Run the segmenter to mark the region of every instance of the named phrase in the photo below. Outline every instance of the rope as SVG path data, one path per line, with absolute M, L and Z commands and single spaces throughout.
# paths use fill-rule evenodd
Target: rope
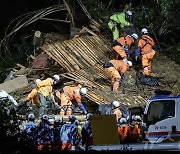
M 81 0 L 77 0 L 79 4 L 85 13 L 89 20 L 91 20 L 91 16 L 85 7 Z
M 153 32 L 153 34 L 155 37 L 155 39 L 160 50 L 161 50 L 161 48 L 158 41 L 157 37 L 154 31 L 153 31 L 153 27 L 152 29 L 148 16 L 148 15 L 145 10 L 144 4 L 143 4 L 142 0 L 141 0 L 143 11 L 145 14 L 145 19 L 147 16 L 147 20 L 149 24 L 149 28 L 150 27 L 152 32 Z

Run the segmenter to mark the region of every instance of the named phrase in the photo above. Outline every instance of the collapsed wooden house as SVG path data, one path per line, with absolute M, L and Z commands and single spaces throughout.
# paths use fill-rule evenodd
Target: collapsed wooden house
M 115 53 L 110 46 L 107 39 L 101 34 L 96 34 L 92 31 L 85 27 L 84 27 L 77 36 L 69 40 L 66 40 L 62 42 L 56 42 L 49 44 L 45 44 L 40 48 L 46 53 L 67 71 L 67 73 L 59 74 L 61 76 L 77 82 L 87 87 L 88 87 L 88 92 L 86 97 L 91 101 L 97 104 L 110 104 L 114 100 L 119 100 L 122 104 L 133 107 L 136 106 L 144 106 L 146 102 L 146 99 L 139 96 L 134 95 L 134 96 L 126 94 L 119 93 L 117 97 L 110 89 L 110 81 L 107 72 L 103 69 L 102 64 L 103 62 L 115 57 Z M 86 32 L 90 35 L 83 36 L 82 33 Z

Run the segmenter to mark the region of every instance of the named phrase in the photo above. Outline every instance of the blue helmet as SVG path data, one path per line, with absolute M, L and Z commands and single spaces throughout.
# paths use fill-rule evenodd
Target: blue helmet
M 69 118 L 70 123 L 71 122 L 75 122 L 76 118 L 77 119 L 74 115 L 70 115 Z

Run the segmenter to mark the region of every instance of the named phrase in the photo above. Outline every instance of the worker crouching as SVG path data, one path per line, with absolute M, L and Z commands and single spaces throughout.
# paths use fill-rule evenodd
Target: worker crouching
M 123 36 L 114 41 L 113 42 L 112 44 L 113 48 L 118 54 L 117 58 L 118 58 L 120 54 L 120 56 L 122 59 L 127 60 L 130 56 L 130 49 L 133 43 L 138 39 L 138 35 L 135 33 L 134 33 L 130 35 L 126 35 L 124 38 Z
M 78 86 L 73 87 L 69 86 L 65 86 L 63 89 L 63 93 L 61 93 L 61 107 L 60 114 L 61 116 L 68 115 L 68 116 L 72 114 L 72 101 L 75 100 L 78 104 L 79 109 L 83 111 L 84 114 L 87 114 L 87 111 L 83 103 L 82 102 L 82 96 L 87 94 L 87 89 L 82 87 L 83 86 L 79 84 Z
M 118 122 L 118 131 L 120 143 L 126 143 L 128 138 L 127 139 L 128 136 L 129 126 L 127 122 L 126 118 L 123 118 L 123 117 L 119 119 Z
M 128 142 L 131 143 L 138 143 L 142 141 L 141 132 L 140 128 L 139 126 L 142 121 L 140 116 L 138 115 L 134 116 L 132 116 L 132 121 L 130 125 L 129 123 L 128 138 Z
M 132 62 L 131 61 L 123 60 L 111 60 L 107 62 L 106 61 L 103 65 L 103 68 L 106 68 L 110 74 L 111 78 L 111 81 L 113 86 L 112 90 L 115 92 L 117 92 L 120 85 L 124 80 L 124 73 L 132 66 Z
M 45 114 L 46 109 L 46 105 L 47 106 L 49 102 L 50 105 L 53 101 L 54 103 L 53 96 L 52 92 L 53 88 L 52 86 L 58 82 L 60 78 L 59 75 L 55 75 L 50 78 L 46 78 L 48 79 L 39 82 L 34 85 L 33 84 L 33 88 L 37 88 L 37 95 L 39 99 L 39 118 L 42 118 L 43 114 Z
M 138 48 L 135 53 L 135 59 L 136 61 L 138 57 L 141 53 L 142 57 L 142 65 L 144 69 L 143 72 L 146 75 L 150 75 L 152 67 L 152 60 L 156 52 L 155 50 L 156 46 L 155 48 L 155 43 L 153 39 L 148 35 L 148 30 L 145 28 L 144 28 L 141 30 L 142 36 L 138 43 Z

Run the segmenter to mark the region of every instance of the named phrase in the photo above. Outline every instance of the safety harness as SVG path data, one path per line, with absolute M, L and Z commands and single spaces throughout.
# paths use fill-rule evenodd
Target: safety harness
M 145 41 L 143 45 L 141 45 L 143 46 L 139 48 L 141 49 L 143 48 L 148 44 L 152 46 L 152 43 L 150 39 L 151 39 L 150 36 L 144 35 L 143 36 L 141 39 Z M 153 51 L 152 49 L 144 52 L 141 53 L 143 54 L 147 54 Z

